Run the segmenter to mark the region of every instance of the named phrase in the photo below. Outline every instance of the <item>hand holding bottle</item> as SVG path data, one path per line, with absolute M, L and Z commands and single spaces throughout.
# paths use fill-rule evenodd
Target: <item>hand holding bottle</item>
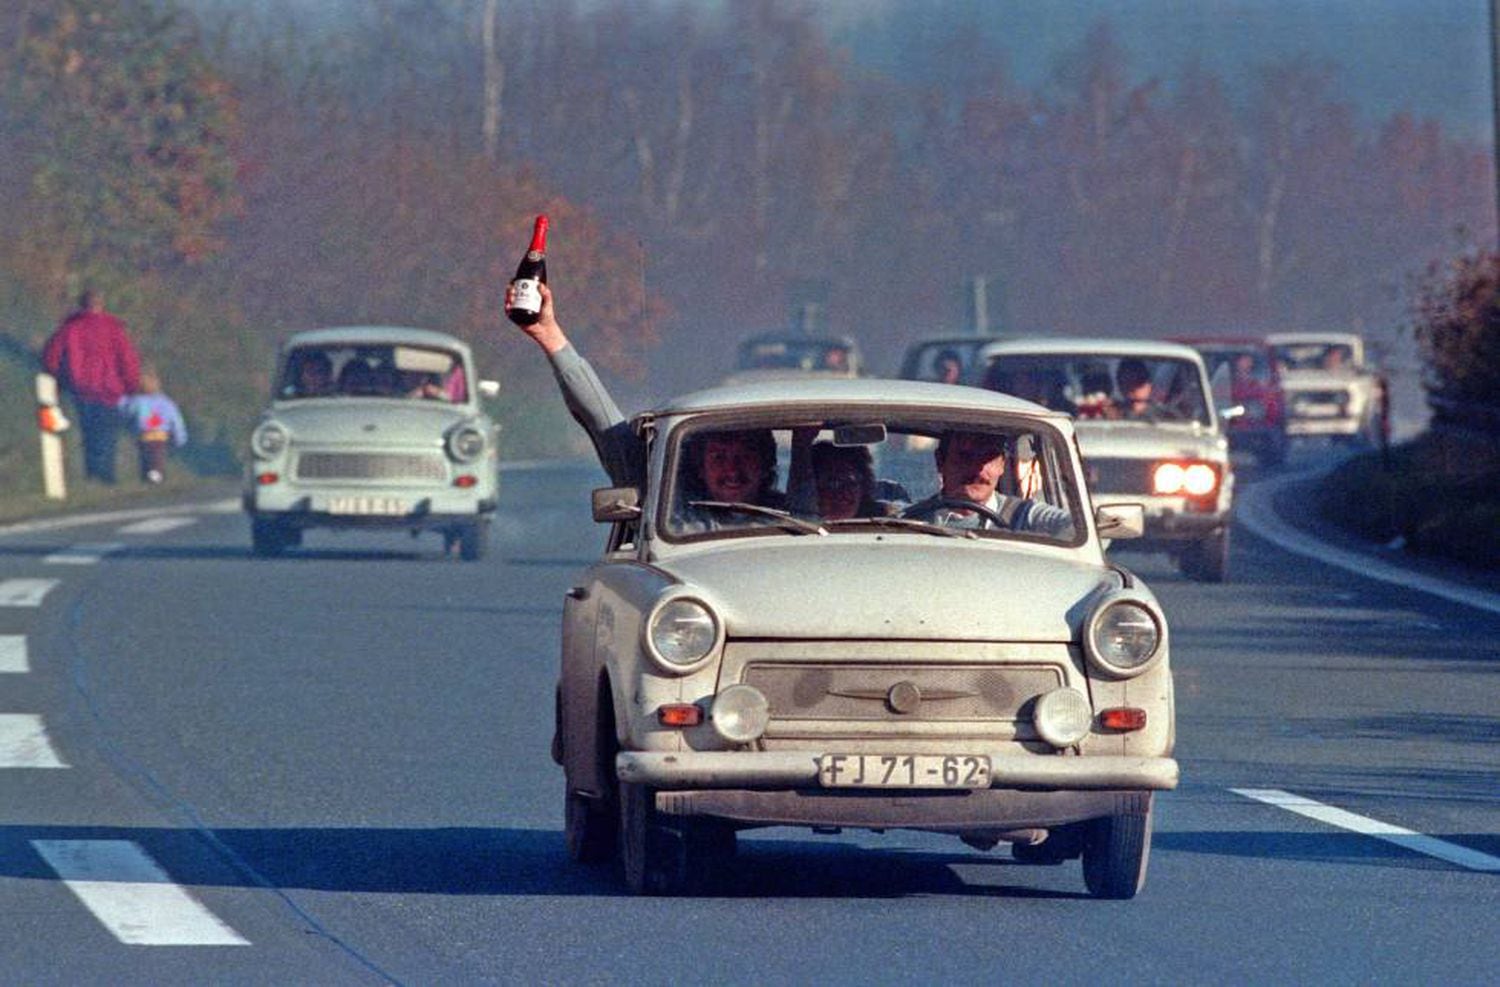
M 568 345 L 568 341 L 560 325 L 556 320 L 552 292 L 546 284 L 540 284 L 538 288 L 541 302 L 536 320 L 530 324 L 518 325 L 519 329 L 539 344 L 549 355 L 562 349 Z M 506 288 L 505 303 L 507 310 L 512 306 L 516 289 L 513 284 Z

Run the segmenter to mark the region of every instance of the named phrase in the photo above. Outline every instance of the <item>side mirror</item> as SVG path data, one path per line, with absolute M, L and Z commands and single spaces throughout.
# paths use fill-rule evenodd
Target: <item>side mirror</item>
M 640 491 L 634 487 L 600 488 L 592 492 L 592 510 L 594 521 L 604 523 L 610 523 L 634 520 L 641 516 Z
M 499 396 L 501 390 L 499 380 L 482 379 L 478 381 L 478 390 L 480 395 L 485 398 L 493 399 Z
M 1100 538 L 1117 539 L 1141 538 L 1145 532 L 1145 507 L 1140 504 L 1114 504 L 1097 507 L 1095 511 L 1095 522 Z

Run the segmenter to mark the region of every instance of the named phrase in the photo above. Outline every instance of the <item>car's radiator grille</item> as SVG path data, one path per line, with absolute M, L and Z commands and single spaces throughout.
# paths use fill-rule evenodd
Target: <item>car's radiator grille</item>
M 1151 469 L 1155 460 L 1114 458 L 1086 458 L 1085 466 L 1090 488 L 1094 493 L 1149 493 L 1151 489 Z
M 296 478 L 304 480 L 421 480 L 443 481 L 447 479 L 448 471 L 446 460 L 440 455 L 425 453 L 367 453 L 309 452 L 298 456 L 295 470 Z
M 1060 668 L 1046 665 L 945 665 L 764 663 L 754 662 L 745 668 L 743 680 L 766 694 L 774 720 L 847 720 L 909 722 L 913 720 L 1018 720 L 1030 700 L 1063 684 Z

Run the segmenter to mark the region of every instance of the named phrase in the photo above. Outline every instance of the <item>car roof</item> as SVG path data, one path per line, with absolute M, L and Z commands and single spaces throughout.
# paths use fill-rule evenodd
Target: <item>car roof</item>
M 1194 361 L 1202 361 L 1199 352 L 1186 344 L 1160 340 L 1150 340 L 1098 337 L 1054 337 L 1050 336 L 1001 340 L 986 345 L 979 353 L 979 359 L 988 361 L 992 356 L 1004 354 L 1089 354 L 1147 357 L 1172 357 Z
M 1285 343 L 1362 343 L 1363 339 L 1359 334 L 1337 331 L 1327 332 L 1281 332 L 1269 334 L 1266 338 L 1268 342 L 1274 345 Z
M 454 336 L 434 330 L 394 326 L 351 325 L 299 331 L 288 337 L 282 345 L 283 349 L 306 345 L 350 344 L 381 345 L 405 344 L 455 349 L 466 353 L 470 350 L 466 343 Z
M 1264 337 L 1173 337 L 1173 341 L 1182 343 L 1199 349 L 1206 348 L 1247 348 L 1264 349 L 1269 345 Z
M 1014 397 L 983 389 L 961 385 L 877 378 L 818 378 L 750 382 L 704 389 L 671 399 L 655 410 L 660 415 L 694 413 L 735 409 L 756 410 L 796 404 L 868 404 L 883 410 L 898 406 L 915 409 L 928 408 L 938 411 L 988 411 L 1067 420 L 1069 416 Z

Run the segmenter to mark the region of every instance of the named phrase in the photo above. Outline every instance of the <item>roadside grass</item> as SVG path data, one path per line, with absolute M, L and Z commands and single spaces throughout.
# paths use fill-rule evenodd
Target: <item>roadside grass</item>
M 1366 540 L 1384 544 L 1399 541 L 1407 552 L 1457 562 L 1484 570 L 1500 571 L 1500 442 L 1489 436 L 1444 431 L 1427 433 L 1391 449 L 1389 465 L 1377 451 L 1351 458 L 1323 480 L 1317 509 L 1323 520 Z

